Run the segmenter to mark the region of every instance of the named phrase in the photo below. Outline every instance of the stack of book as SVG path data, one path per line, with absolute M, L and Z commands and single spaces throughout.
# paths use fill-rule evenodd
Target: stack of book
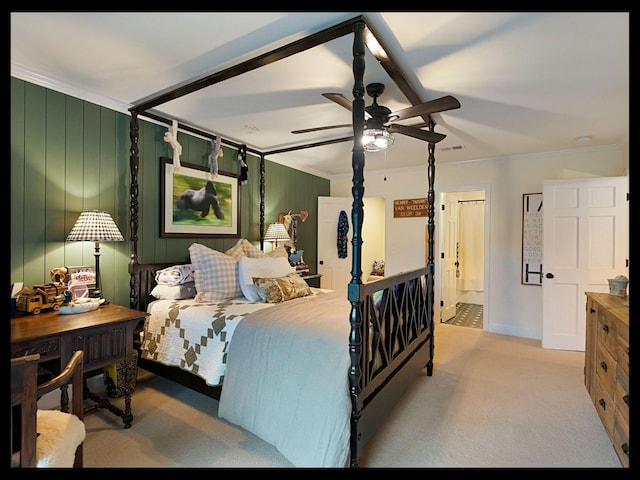
M 302 276 L 307 275 L 309 272 L 309 266 L 302 262 L 298 262 L 300 263 L 295 264 L 296 272 Z

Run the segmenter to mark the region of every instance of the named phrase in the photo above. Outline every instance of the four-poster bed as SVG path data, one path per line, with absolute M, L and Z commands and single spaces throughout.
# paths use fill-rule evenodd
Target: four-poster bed
M 205 377 L 198 354 L 209 348 L 205 342 L 176 348 L 188 350 L 179 361 L 162 363 L 153 360 L 173 326 L 181 324 L 180 338 L 183 343 L 194 343 L 189 336 L 186 314 L 206 306 L 194 300 L 155 300 L 151 293 L 156 284 L 156 272 L 174 264 L 142 264 L 138 262 L 138 114 L 168 122 L 147 110 L 164 102 L 247 70 L 250 66 L 243 64 L 200 81 L 161 95 L 131 109 L 131 167 L 130 210 L 131 217 L 130 302 L 132 308 L 151 311 L 167 302 L 157 317 L 150 316 L 145 327 L 140 366 L 153 372 L 170 377 L 219 399 L 219 416 L 256 434 L 274 445 L 297 466 L 359 466 L 362 449 L 408 386 L 426 367 L 426 375 L 432 375 L 434 348 L 433 298 L 434 178 L 435 171 L 434 144 L 428 143 L 429 244 L 427 265 L 368 284 L 362 283 L 362 238 L 365 153 L 361 144 L 355 140 L 353 150 L 352 266 L 347 298 L 334 299 L 336 292 L 309 290 L 295 298 L 277 303 L 265 303 L 269 308 L 247 308 L 243 300 L 221 297 L 210 302 L 216 309 L 233 308 L 240 320 L 231 322 L 233 315 L 225 314 L 226 324 L 221 330 L 228 337 L 222 348 L 227 355 L 225 368 L 217 380 Z M 364 85 L 365 37 L 372 34 L 362 16 L 256 58 L 253 68 L 349 33 L 353 33 L 353 124 L 354 132 L 363 131 L 365 119 Z M 199 296 L 206 267 L 196 266 L 204 254 L 208 260 L 232 257 L 242 265 L 248 256 L 260 260 L 264 255 L 240 242 L 227 252 L 213 252 L 194 244 L 189 249 Z M 265 156 L 272 152 L 260 154 L 260 237 L 264 237 Z M 394 68 L 388 69 L 402 88 L 410 88 Z M 318 395 L 328 395 L 323 413 L 317 411 Z M 152 324 L 159 319 L 172 321 L 155 330 Z M 285 351 L 273 347 L 279 340 L 291 346 Z M 335 416 L 336 428 L 320 434 Z M 268 341 L 271 348 L 261 348 L 260 341 Z M 336 311 L 339 318 L 335 323 L 330 312 Z M 277 402 L 284 403 L 285 411 L 278 410 Z M 271 357 L 260 357 L 262 349 Z M 317 405 L 312 408 L 304 402 L 313 402 Z M 407 96 L 415 102 L 415 93 Z

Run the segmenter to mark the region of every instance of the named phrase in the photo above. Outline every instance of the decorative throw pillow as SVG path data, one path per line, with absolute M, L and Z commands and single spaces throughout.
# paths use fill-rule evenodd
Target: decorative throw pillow
M 238 260 L 241 257 L 246 255 L 245 248 L 247 248 L 247 244 L 253 247 L 247 239 L 242 238 L 237 241 L 235 245 L 229 249 L 225 251 L 225 254 L 230 256 Z
M 177 285 L 173 285 L 159 284 L 155 286 L 151 292 L 152 296 L 159 300 L 169 300 L 193 298 L 196 296 L 195 282 L 189 282 Z
M 270 252 L 266 253 L 256 247 L 246 239 L 242 238 L 232 247 L 224 253 L 238 260 L 242 257 L 245 256 L 252 258 L 271 257 L 287 257 L 288 255 L 283 244 Z
M 313 294 L 311 289 L 298 273 L 292 273 L 285 276 L 277 278 L 255 278 L 253 279 L 257 292 L 264 302 L 269 303 L 277 303 Z
M 281 277 L 291 273 L 295 272 L 295 268 L 291 266 L 285 257 L 265 257 L 253 258 L 246 256 L 239 258 L 239 277 L 241 289 L 245 297 L 249 300 L 254 302 L 258 302 L 262 301 L 253 282 L 253 278 L 258 277 Z
M 197 294 L 194 300 L 198 303 L 208 303 L 240 297 L 243 295 L 240 285 L 238 273 L 238 261 L 233 257 L 194 242 L 189 248 L 190 256 Z

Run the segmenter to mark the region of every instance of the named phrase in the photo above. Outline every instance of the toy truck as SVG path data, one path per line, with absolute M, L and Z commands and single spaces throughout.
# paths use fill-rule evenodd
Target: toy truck
M 16 309 L 21 312 L 30 313 L 37 315 L 43 310 L 52 309 L 56 311 L 66 298 L 62 294 L 68 287 L 64 284 L 55 284 L 51 283 L 47 284 L 34 285 L 32 290 L 24 289 L 18 294 L 16 305 Z

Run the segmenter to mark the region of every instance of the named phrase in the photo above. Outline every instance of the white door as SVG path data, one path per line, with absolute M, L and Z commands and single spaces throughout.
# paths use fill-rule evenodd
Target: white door
M 457 231 L 458 225 L 458 203 L 456 195 L 443 193 L 444 201 L 444 210 L 442 210 L 442 219 L 440 224 L 443 232 L 440 237 L 442 240 L 442 262 L 441 266 L 442 270 L 441 277 L 443 282 L 441 304 L 441 316 L 440 321 L 445 322 L 452 318 L 456 315 L 457 288 L 456 265 L 456 246 L 458 235 Z
M 542 348 L 584 351 L 586 322 L 585 317 L 586 291 L 609 292 L 607 279 L 622 275 L 628 276 L 628 177 L 608 177 L 591 179 L 544 181 L 543 188 L 543 276 L 542 282 L 543 316 Z
M 353 229 L 351 218 L 352 199 L 345 197 L 318 197 L 318 258 L 317 272 L 322 275 L 321 280 L 321 288 L 343 291 L 346 295 L 348 284 L 351 280 L 352 244 Z M 338 258 L 337 241 L 337 231 L 339 214 L 343 210 L 347 213 L 349 224 L 347 258 Z

